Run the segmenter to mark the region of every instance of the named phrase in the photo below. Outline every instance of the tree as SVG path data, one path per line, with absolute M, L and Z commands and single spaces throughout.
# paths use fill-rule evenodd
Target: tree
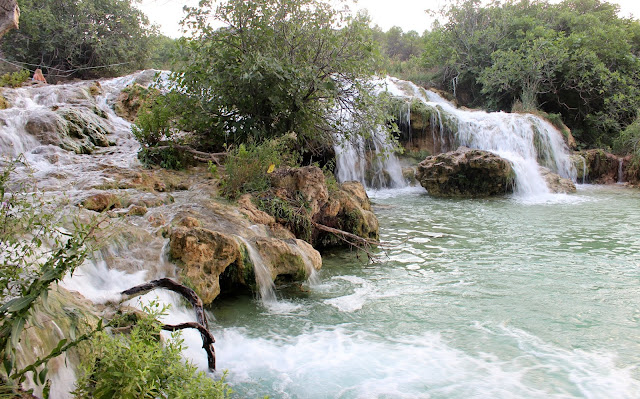
M 494 1 L 483 7 L 478 0 L 460 0 L 441 11 L 447 22 L 443 25 L 437 25 L 427 39 L 427 45 L 423 56 L 424 68 L 437 68 L 441 88 L 453 90 L 459 102 L 468 106 L 478 106 L 496 110 L 510 110 L 516 101 L 521 101 L 527 108 L 560 114 L 578 140 L 588 146 L 608 146 L 628 124 L 635 120 L 640 103 L 640 22 L 617 16 L 618 6 L 598 0 L 566 0 L 558 4 L 552 4 L 546 1 Z
M 219 146 L 222 142 L 239 143 L 251 139 L 258 142 L 294 131 L 301 140 L 308 142 L 316 140 L 331 142 L 333 133 L 355 134 L 366 131 L 383 122 L 377 113 L 370 78 L 374 74 L 378 55 L 366 17 L 360 14 L 352 17 L 347 8 L 336 9 L 324 0 L 259 0 L 255 1 L 227 0 L 214 9 L 209 0 L 200 2 L 200 7 L 190 9 L 186 22 L 193 35 L 181 44 L 190 51 L 181 62 L 184 66 L 171 76 L 182 96 L 176 107 L 180 107 L 181 119 L 180 128 L 198 134 L 200 145 Z M 217 30 L 210 25 L 210 17 L 225 25 Z
M 519 48 L 511 50 L 498 50 L 492 53 L 492 65 L 482 70 L 478 77 L 478 81 L 483 85 L 482 92 L 488 95 L 504 92 L 511 94 L 520 93 L 520 98 L 524 110 L 531 111 L 538 109 L 538 99 L 541 95 L 553 91 L 558 85 L 557 78 L 559 66 L 566 60 L 567 56 L 561 37 L 556 37 L 555 32 L 550 30 L 547 36 L 539 35 L 529 41 L 523 42 Z
M 114 76 L 142 68 L 148 57 L 151 30 L 147 19 L 141 11 L 132 6 L 131 0 L 21 0 L 20 4 L 21 10 L 20 29 L 10 32 L 3 38 L 2 47 L 5 56 L 15 61 L 26 64 L 31 69 L 39 67 L 52 78 L 63 77 L 91 78 L 105 76 Z

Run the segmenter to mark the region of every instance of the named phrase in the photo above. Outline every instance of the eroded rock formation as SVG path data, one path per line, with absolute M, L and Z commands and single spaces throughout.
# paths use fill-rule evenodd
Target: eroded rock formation
M 514 172 L 508 161 L 492 153 L 481 150 L 472 150 L 461 146 L 458 150 L 428 157 L 418 165 L 417 179 L 430 195 L 441 197 L 482 197 L 502 195 L 513 191 Z
M 609 184 L 618 182 L 620 178 L 619 174 L 620 158 L 601 149 L 592 149 L 577 152 L 573 155 L 572 159 L 577 171 L 578 177 L 578 181 L 584 181 L 585 183 L 604 184 Z

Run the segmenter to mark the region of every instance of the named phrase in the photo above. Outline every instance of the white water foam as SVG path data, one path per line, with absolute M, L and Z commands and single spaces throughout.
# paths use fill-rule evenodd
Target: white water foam
M 230 382 L 236 385 L 241 396 L 254 397 L 266 393 L 281 398 L 514 398 L 636 398 L 640 393 L 640 382 L 634 379 L 630 368 L 617 367 L 611 354 L 562 349 L 514 329 L 487 331 L 487 337 L 503 337 L 522 350 L 515 355 L 484 353 L 469 353 L 452 345 L 436 333 L 386 338 L 361 332 L 353 332 L 341 327 L 328 330 L 311 331 L 294 337 L 253 338 L 242 329 L 228 328 L 219 335 L 217 345 L 220 362 L 228 368 Z M 562 382 L 568 375 L 569 383 Z

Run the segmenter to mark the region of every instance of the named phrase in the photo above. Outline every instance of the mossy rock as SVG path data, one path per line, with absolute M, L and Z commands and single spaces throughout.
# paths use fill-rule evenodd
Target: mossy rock
M 513 191 L 515 174 L 509 161 L 487 151 L 469 149 L 462 147 L 455 151 L 429 157 L 418 165 L 417 179 L 430 195 L 440 197 L 458 197 L 467 198 L 486 197 L 506 194 Z
M 0 93 L 0 110 L 2 110 L 7 109 L 11 107 L 11 105 L 7 99 L 3 96 Z

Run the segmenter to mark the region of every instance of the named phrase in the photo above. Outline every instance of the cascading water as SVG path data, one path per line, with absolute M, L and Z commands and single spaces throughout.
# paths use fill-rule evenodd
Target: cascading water
M 159 190 L 144 188 L 145 178 L 151 177 L 137 159 L 139 144 L 131 133 L 131 123 L 117 116 L 112 109 L 114 100 L 126 86 L 136 83 L 148 86 L 157 71 L 143 71 L 128 76 L 98 82 L 81 82 L 62 85 L 43 85 L 2 91 L 12 107 L 0 111 L 0 166 L 4 165 L 5 159 L 22 155 L 28 166 L 18 167 L 14 176 L 15 182 L 34 178 L 46 197 L 61 202 L 59 213 L 81 214 L 85 221 L 96 215 L 78 205 L 89 196 L 98 193 L 110 193 L 118 196 L 125 204 L 101 224 L 110 234 L 103 247 L 61 283 L 62 287 L 79 293 L 96 303 L 119 302 L 121 291 L 151 280 L 164 277 L 177 277 L 180 271 L 168 258 L 168 241 L 162 227 L 183 213 L 203 212 L 211 224 L 218 224 L 224 231 L 233 231 L 237 238 L 244 241 L 252 263 L 263 303 L 273 303 L 276 297 L 270 272 L 250 239 L 267 233 L 253 231 L 248 225 L 239 225 L 207 210 L 211 209 L 211 192 L 201 189 L 201 182 L 209 179 L 191 178 L 200 172 L 192 170 L 184 177 L 190 188 L 166 191 L 161 180 Z M 173 324 L 195 321 L 192 308 L 184 306 L 181 297 L 161 289 L 127 303 L 133 306 L 141 306 L 157 297 L 160 304 L 171 306 L 164 321 Z M 67 398 L 75 380 L 72 368 L 49 372 L 53 380 L 51 398 Z M 187 346 L 185 355 L 205 370 L 207 364 L 198 332 L 184 332 L 183 337 Z M 95 137 L 75 138 L 77 118 L 87 122 L 86 126 L 101 125 L 104 131 L 96 127 Z M 318 280 L 314 267 L 294 241 L 287 243 L 292 252 L 299 251 L 311 282 Z M 129 218 L 127 208 L 136 204 L 149 204 L 145 215 Z
M 270 270 L 266 265 L 262 257 L 253 244 L 243 237 L 238 236 L 237 238 L 241 240 L 247 249 L 250 258 L 253 265 L 261 300 L 266 304 L 276 302 L 275 285 Z
M 405 187 L 407 184 L 403 176 L 401 167 L 392 143 L 388 140 L 387 133 L 382 129 L 378 129 L 372 132 L 370 139 L 358 135 L 348 140 L 335 139 L 339 143 L 335 145 L 336 157 L 336 177 L 339 182 L 355 180 L 360 182 L 367 188 L 380 188 L 384 187 L 397 188 Z
M 623 164 L 624 159 L 621 157 L 620 159 L 619 157 L 618 170 L 618 178 L 617 182 L 620 183 L 624 183 L 624 179 Z
M 497 112 L 474 111 L 458 109 L 451 103 L 436 93 L 422 89 L 412 83 L 387 77 L 383 82 L 386 89 L 392 96 L 405 100 L 409 104 L 413 101 L 420 101 L 430 114 L 434 153 L 454 150 L 459 146 L 490 151 L 510 161 L 516 174 L 516 194 L 524 196 L 532 196 L 550 193 L 539 170 L 540 166 L 547 167 L 561 176 L 573 180 L 577 179 L 575 168 L 569 157 L 569 152 L 560 132 L 548 122 L 534 115 Z M 364 151 L 349 150 L 337 151 L 337 157 L 343 166 L 337 176 L 339 180 L 352 179 L 365 175 Z M 342 171 L 348 164 L 353 168 L 352 172 Z

